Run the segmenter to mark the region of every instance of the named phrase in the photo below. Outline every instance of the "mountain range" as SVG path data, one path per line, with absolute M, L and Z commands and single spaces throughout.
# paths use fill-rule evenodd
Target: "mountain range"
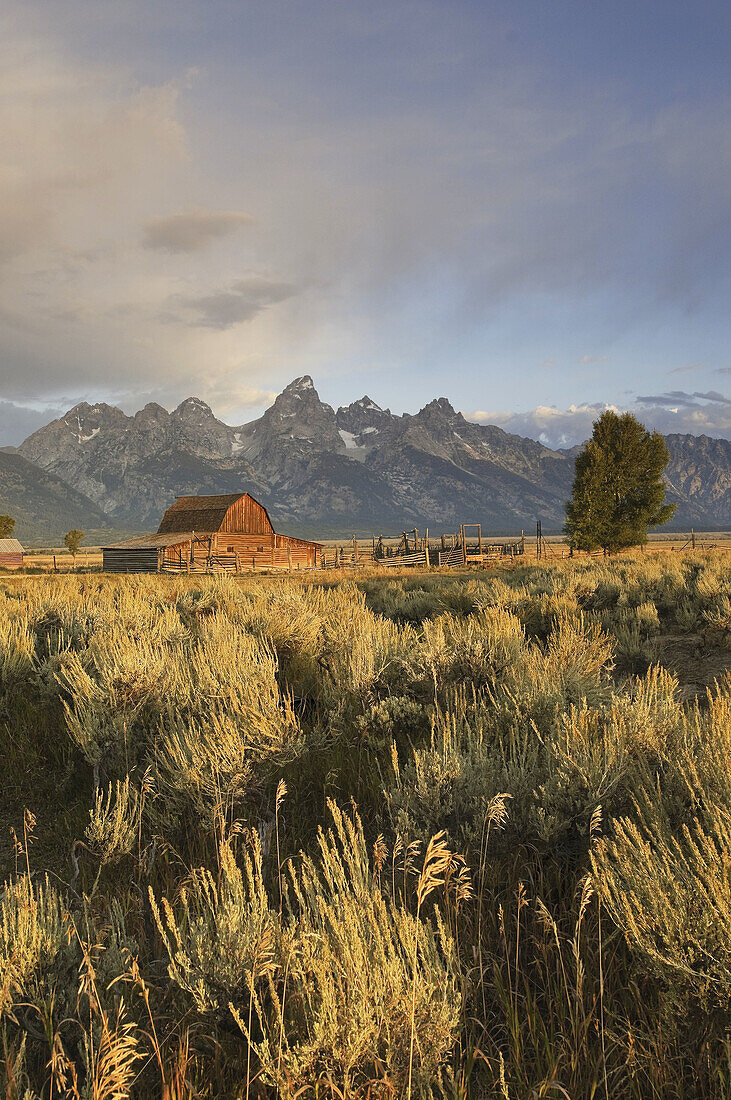
M 26 542 L 60 542 L 65 532 L 73 528 L 84 530 L 90 537 L 90 545 L 109 528 L 109 520 L 103 511 L 88 498 L 59 477 L 38 467 L 18 454 L 7 449 L 0 451 L 0 514 L 10 514 L 16 521 L 15 535 Z
M 152 529 L 174 497 L 188 493 L 226 493 L 246 488 L 269 508 L 276 527 L 294 534 L 329 537 L 398 532 L 415 526 L 438 533 L 454 529 L 460 522 L 480 522 L 488 533 L 531 531 L 539 517 L 545 531 L 561 529 L 572 482 L 576 449 L 556 450 L 493 426 L 469 422 L 444 398 L 435 399 L 415 414 L 394 415 L 367 396 L 336 410 L 321 401 L 310 376 L 294 379 L 259 419 L 236 428 L 221 422 L 203 401 L 190 397 L 171 412 L 152 402 L 130 417 L 113 405 L 81 403 L 25 440 L 14 454 L 0 451 L 0 510 L 18 515 L 20 537 L 43 530 L 49 537 L 59 531 L 58 512 L 65 516 L 62 526 L 126 531 Z M 668 498 L 678 503 L 673 528 L 717 529 L 731 526 L 731 443 L 724 439 L 687 435 L 669 435 Z M 42 491 L 58 499 L 53 508 L 38 495 Z M 23 476 L 36 495 L 24 496 Z

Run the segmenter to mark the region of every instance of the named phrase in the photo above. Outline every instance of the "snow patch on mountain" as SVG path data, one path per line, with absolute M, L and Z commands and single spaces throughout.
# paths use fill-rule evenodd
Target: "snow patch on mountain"
M 339 434 L 345 444 L 346 449 L 357 449 L 358 445 L 355 436 L 351 433 L 340 428 Z

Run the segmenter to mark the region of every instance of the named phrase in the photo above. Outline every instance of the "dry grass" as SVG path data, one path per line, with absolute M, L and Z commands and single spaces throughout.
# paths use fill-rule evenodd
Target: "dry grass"
M 4 886 L 0 899 L 0 1084 L 7 1097 L 490 1097 L 728 1097 L 731 1017 L 731 689 L 730 568 L 724 555 L 694 554 L 528 564 L 491 576 L 419 575 L 264 579 L 33 577 L 0 582 L 0 745 L 5 763 Z M 665 669 L 663 654 L 686 653 Z

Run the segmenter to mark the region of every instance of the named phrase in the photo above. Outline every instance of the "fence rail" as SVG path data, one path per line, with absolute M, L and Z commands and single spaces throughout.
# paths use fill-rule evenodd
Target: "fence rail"
M 460 546 L 449 550 L 439 553 L 438 558 L 438 562 L 439 566 L 454 567 L 465 565 L 465 554 L 462 547 Z
M 188 558 L 182 560 L 171 559 L 163 560 L 160 567 L 160 572 L 169 573 L 201 574 L 227 572 L 235 573 L 238 571 L 236 554 L 219 554 L 203 558 L 199 557 L 192 560 Z
M 407 567 L 421 565 L 430 565 L 429 551 L 426 548 L 412 553 L 395 555 L 391 557 L 386 557 L 378 559 L 376 565 L 387 567 Z

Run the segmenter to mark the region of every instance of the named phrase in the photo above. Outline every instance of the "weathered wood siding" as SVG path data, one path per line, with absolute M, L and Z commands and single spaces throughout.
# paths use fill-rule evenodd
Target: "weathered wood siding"
M 247 571 L 251 569 L 300 569 L 317 567 L 321 559 L 321 547 L 316 543 L 276 533 L 265 508 L 247 494 L 216 496 L 180 497 L 166 512 L 156 535 L 142 536 L 103 550 L 105 569 L 116 572 L 153 572 L 160 568 L 169 572 Z
M 218 549 L 228 553 L 231 547 L 231 552 L 255 552 L 260 549 L 268 550 L 274 547 L 276 542 L 282 536 L 277 536 L 272 530 L 267 532 L 247 534 L 236 532 L 218 532 L 215 537 L 214 542 Z
M 24 562 L 23 553 L 12 552 L 8 553 L 0 552 L 0 567 L 5 568 L 19 568 L 23 566 Z
M 119 549 L 103 549 L 103 571 L 111 573 L 155 573 L 158 569 L 158 556 L 159 552 L 157 548 L 135 549 L 117 548 Z
M 245 493 L 228 508 L 224 519 L 218 531 L 227 533 L 256 534 L 273 533 L 273 527 L 265 508 L 258 502 Z
M 238 565 L 240 570 L 259 569 L 302 569 L 315 567 L 319 561 L 319 550 L 313 546 L 296 548 L 274 548 L 260 552 L 240 552 L 237 556 Z
M 214 549 L 224 553 L 238 554 L 244 560 L 254 558 L 261 557 L 261 561 L 272 561 L 287 563 L 287 551 L 291 553 L 293 563 L 304 563 L 314 566 L 319 560 L 319 548 L 317 544 L 270 531 L 258 535 L 250 534 L 228 533 L 219 532 L 215 537 Z M 275 558 L 270 557 L 274 551 Z

